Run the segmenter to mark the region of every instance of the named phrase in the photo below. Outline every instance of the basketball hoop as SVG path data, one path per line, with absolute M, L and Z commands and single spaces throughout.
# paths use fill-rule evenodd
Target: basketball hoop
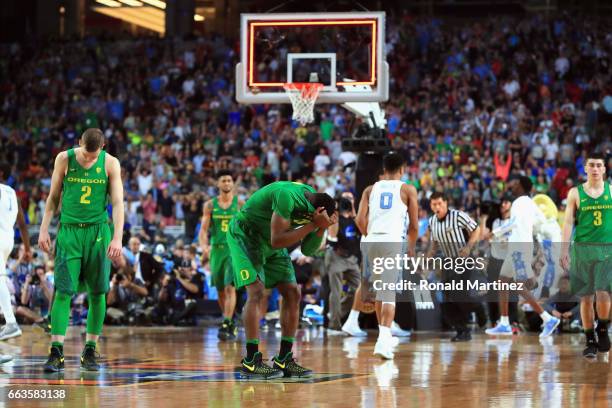
M 323 87 L 323 83 L 285 83 L 283 87 L 290 99 L 293 109 L 293 114 L 292 119 L 298 121 L 303 126 L 314 121 L 314 105 L 319 94 Z

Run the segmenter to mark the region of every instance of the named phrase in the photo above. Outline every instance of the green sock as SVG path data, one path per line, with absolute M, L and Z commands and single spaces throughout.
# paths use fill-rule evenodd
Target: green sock
M 56 292 L 55 297 L 51 311 L 51 328 L 52 326 L 51 334 L 56 335 L 65 336 L 68 327 L 70 314 L 70 304 L 71 296 L 64 293 Z
M 287 356 L 292 350 L 293 343 L 295 342 L 295 337 L 287 336 L 282 336 L 281 339 L 279 355 L 279 359 L 284 361 Z
M 258 349 L 259 339 L 248 339 L 246 343 L 247 354 L 246 359 L 246 360 L 250 362 L 253 361 L 254 356 L 258 351 Z
M 88 293 L 88 299 L 89 307 L 87 319 L 86 332 L 88 334 L 100 335 L 102 331 L 105 316 L 106 312 L 106 305 L 105 294 L 96 294 Z
M 97 345 L 96 341 L 90 340 L 88 341 L 86 341 L 85 347 L 91 347 L 95 349 L 96 347 L 96 343 Z
M 232 323 L 232 319 L 227 317 L 224 318 L 224 323 L 230 324 Z
M 63 344 L 62 342 L 54 341 L 51 344 L 52 347 L 57 347 L 63 354 Z

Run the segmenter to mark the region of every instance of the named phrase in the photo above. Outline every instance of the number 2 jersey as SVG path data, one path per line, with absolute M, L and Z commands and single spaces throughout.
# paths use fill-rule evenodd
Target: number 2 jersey
M 367 236 L 362 237 L 362 242 L 404 242 L 406 239 L 406 233 L 409 220 L 407 205 L 401 200 L 401 189 L 404 183 L 398 180 L 383 180 L 375 183 L 372 188 L 369 198 L 369 210 L 368 219 Z
M 586 194 L 583 184 L 578 186 L 579 200 L 579 206 L 577 212 L 577 222 L 574 234 L 574 242 L 579 243 L 612 243 L 612 198 L 609 183 L 605 183 L 604 190 L 602 194 L 597 198 L 593 198 Z
M 229 223 L 234 216 L 238 211 L 238 197 L 234 196 L 230 206 L 225 209 L 220 207 L 217 196 L 212 200 L 213 208 L 211 216 L 210 241 L 212 245 L 226 244 L 226 232 L 228 231 Z
M 105 158 L 106 154 L 104 150 L 101 151 L 96 162 L 89 169 L 85 169 L 78 163 L 74 149 L 67 150 L 68 158 L 68 168 L 63 182 L 62 203 L 60 221 L 63 224 L 98 224 L 108 222 L 107 203 L 108 205 L 108 192 L 109 180 L 105 168 Z

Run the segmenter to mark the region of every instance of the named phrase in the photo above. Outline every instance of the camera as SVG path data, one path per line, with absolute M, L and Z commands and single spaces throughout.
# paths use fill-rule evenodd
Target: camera
M 32 285 L 36 285 L 40 284 L 40 279 L 38 275 L 37 275 L 35 271 L 30 273 L 31 279 L 31 283 Z
M 342 212 L 343 211 L 352 211 L 353 207 L 353 206 L 350 200 L 346 198 L 342 197 L 338 200 L 338 210 Z

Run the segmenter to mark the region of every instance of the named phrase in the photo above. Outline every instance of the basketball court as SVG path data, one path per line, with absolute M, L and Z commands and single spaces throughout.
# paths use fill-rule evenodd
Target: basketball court
M 612 383 L 607 356 L 589 362 L 579 356 L 581 350 L 580 335 L 563 335 L 541 344 L 535 334 L 496 339 L 477 333 L 472 342 L 457 344 L 449 342 L 450 334 L 427 332 L 413 334 L 411 338 L 401 340 L 394 360 L 386 362 L 372 355 L 377 333 L 371 332 L 367 339 L 338 336 L 326 337 L 322 329 L 299 330 L 297 349 L 299 361 L 316 372 L 312 378 L 259 381 L 241 380 L 236 368 L 243 354 L 243 342 L 218 342 L 216 328 L 123 328 L 107 327 L 100 345 L 103 368 L 99 373 L 80 372 L 78 359 L 84 340 L 79 336 L 80 328 L 70 328 L 65 346 L 66 368 L 62 374 L 46 374 L 41 370 L 48 351 L 48 338 L 26 327 L 22 337 L 0 344 L 2 353 L 14 353 L 15 360 L 2 366 L 0 377 L 4 390 L 2 400 L 5 406 L 24 407 L 52 406 L 81 407 L 157 406 L 162 407 L 199 406 L 222 407 L 254 406 L 345 407 L 370 406 L 390 407 L 423 406 L 439 407 L 468 406 L 514 407 L 543 406 L 549 407 L 576 406 L 607 407 L 612 396 Z M 65 398 L 29 399 L 9 399 L 9 391 L 17 395 L 19 390 L 65 391 Z M 262 335 L 264 357 L 271 356 L 278 348 L 280 336 L 272 330 Z
M 240 376 L 238 366 L 244 354 L 245 334 L 241 326 L 237 342 L 220 342 L 217 337 L 218 327 L 105 327 L 99 345 L 102 367 L 99 372 L 82 372 L 79 366 L 79 356 L 85 342 L 84 327 L 70 327 L 64 347 L 66 357 L 64 373 L 44 374 L 42 367 L 49 351 L 49 337 L 24 326 L 23 336 L 0 343 L 0 353 L 15 356 L 13 361 L 0 366 L 0 381 L 3 389 L 0 406 L 21 407 L 184 407 L 199 406 L 222 407 L 373 407 L 521 407 L 610 406 L 612 387 L 608 354 L 599 354 L 595 360 L 582 359 L 583 338 L 581 334 L 566 334 L 541 340 L 535 333 L 496 338 L 477 331 L 470 342 L 450 343 L 451 334 L 437 331 L 415 331 L 410 338 L 401 338 L 393 360 L 383 360 L 372 355 L 378 331 L 370 331 L 367 338 L 330 336 L 322 326 L 298 330 L 295 352 L 299 363 L 314 370 L 313 377 L 303 379 L 247 380 Z M 381 103 L 393 98 L 389 93 L 389 69 L 385 57 L 385 12 L 341 12 L 337 13 L 296 13 L 242 14 L 240 28 L 240 61 L 235 68 L 236 100 L 242 104 L 292 104 L 294 121 L 304 125 L 313 121 L 319 104 L 337 104 L 353 113 L 357 124 L 366 124 L 360 137 L 354 137 L 347 146 L 361 154 L 357 167 L 357 194 L 378 178 L 379 155 L 387 146 L 375 144 L 376 129 L 384 129 L 386 121 Z M 268 360 L 278 350 L 281 330 L 262 331 L 260 349 Z

